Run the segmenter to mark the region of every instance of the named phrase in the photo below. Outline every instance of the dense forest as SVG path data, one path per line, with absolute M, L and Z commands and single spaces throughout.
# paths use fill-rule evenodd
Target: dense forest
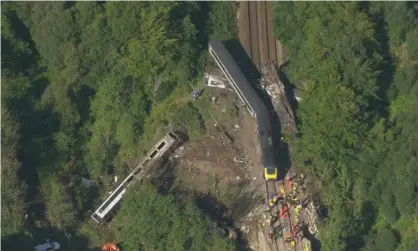
M 236 37 L 235 4 L 228 2 L 1 2 L 1 21 L 1 196 L 1 235 L 3 250 L 26 250 L 48 238 L 58 241 L 69 250 L 87 250 L 115 240 L 121 243 L 123 250 L 234 250 L 234 244 L 216 236 L 210 230 L 211 220 L 201 214 L 192 196 L 179 201 L 172 195 L 162 195 L 152 185 L 138 187 L 129 193 L 114 221 L 107 228 L 94 225 L 89 218 L 92 209 L 99 204 L 113 185 L 113 175 L 125 175 L 128 169 L 124 162 L 141 153 L 166 131 L 180 127 L 185 128 L 191 137 L 205 134 L 206 113 L 204 105 L 190 102 L 190 91 L 202 81 L 202 75 L 209 58 L 206 51 L 208 39 L 231 39 Z M 289 63 L 283 70 L 292 87 L 299 89 L 303 98 L 296 111 L 299 122 L 299 135 L 290 140 L 298 167 L 316 177 L 320 200 L 328 209 L 327 217 L 320 223 L 321 250 L 384 250 L 418 251 L 418 5 L 412 2 L 351 2 L 347 3 L 281 2 L 274 5 L 276 34 L 283 44 Z M 97 186 L 85 187 L 80 184 L 83 177 L 92 180 Z
M 207 232 L 212 223 L 201 215 L 191 199 L 178 204 L 172 197 L 161 195 L 151 188 L 141 190 L 134 195 L 156 202 L 147 204 L 126 203 L 122 210 L 130 217 L 116 220 L 127 223 L 127 229 L 114 226 L 105 229 L 92 225 L 89 215 L 111 188 L 114 174 L 126 175 L 128 168 L 124 162 L 139 154 L 166 131 L 180 126 L 186 128 L 191 136 L 203 134 L 205 129 L 201 108 L 189 102 L 191 88 L 200 83 L 207 58 L 207 43 L 209 38 L 227 39 L 236 35 L 234 23 L 234 7 L 233 3 L 157 2 L 1 2 L 1 49 L 2 161 L 2 249 L 7 250 L 31 250 L 32 245 L 42 243 L 46 237 L 58 242 L 69 250 L 88 250 L 87 246 L 99 247 L 107 241 L 119 240 L 126 250 L 137 250 L 141 246 L 149 250 L 182 250 L 190 248 L 201 250 L 231 250 L 233 245 Z M 82 177 L 92 181 L 97 185 L 88 188 L 81 185 Z M 160 215 L 155 215 L 160 202 L 166 204 Z M 133 223 L 145 224 L 154 231 L 136 227 Z M 133 213 L 143 216 L 131 221 Z M 177 230 L 173 234 L 165 235 L 173 227 Z
M 411 2 L 377 2 L 325 3 L 294 2 L 288 3 L 277 3 L 274 10 L 275 16 L 276 34 L 283 44 L 290 63 L 284 70 L 293 87 L 300 90 L 303 100 L 296 111 L 300 122 L 300 135 L 292 141 L 298 166 L 311 173 L 317 178 L 322 201 L 328 207 L 328 217 L 322 222 L 319 239 L 323 250 L 396 250 L 409 251 L 418 250 L 418 45 L 418 4 Z

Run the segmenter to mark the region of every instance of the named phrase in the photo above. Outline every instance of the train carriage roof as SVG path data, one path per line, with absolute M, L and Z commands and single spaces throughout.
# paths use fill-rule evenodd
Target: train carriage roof
M 256 91 L 255 86 L 251 85 L 251 84 L 242 72 L 238 65 L 224 45 L 221 41 L 212 40 L 209 43 L 210 48 L 214 51 L 217 57 L 221 62 L 225 69 L 229 74 L 236 84 L 237 86 L 245 97 L 252 108 L 256 113 L 260 110 L 265 110 L 265 106 L 262 100 L 259 96 Z

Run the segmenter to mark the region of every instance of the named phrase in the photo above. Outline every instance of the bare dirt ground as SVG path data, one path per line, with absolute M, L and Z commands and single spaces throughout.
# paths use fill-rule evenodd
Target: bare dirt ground
M 187 142 L 175 151 L 173 155 L 177 161 L 175 185 L 196 191 L 205 194 L 210 193 L 217 197 L 219 201 L 230 209 L 231 218 L 238 219 L 248 212 L 256 204 L 265 196 L 258 189 L 263 183 L 256 131 L 256 121 L 250 116 L 245 108 L 241 106 L 235 93 L 227 89 L 207 88 L 201 98 L 211 100 L 210 107 L 206 107 L 211 115 L 206 122 L 207 132 L 205 136 Z M 212 102 L 213 98 L 217 102 Z
M 205 117 L 205 123 L 206 131 L 205 135 L 185 142 L 176 149 L 169 157 L 176 164 L 172 171 L 174 175 L 169 174 L 174 178 L 171 188 L 186 191 L 192 191 L 199 195 L 210 195 L 220 205 L 227 209 L 226 214 L 220 218 L 230 220 L 230 224 L 238 230 L 247 225 L 246 217 L 254 208 L 264 203 L 265 197 L 264 185 L 257 134 L 257 124 L 255 120 L 248 112 L 246 108 L 241 102 L 235 92 L 229 89 L 212 88 L 208 87 L 204 89 L 202 96 L 193 104 L 197 106 L 201 105 L 208 113 Z M 263 238 L 264 232 L 257 231 L 250 234 L 256 234 L 255 238 Z M 131 161 L 130 165 L 134 166 L 143 158 L 138 157 Z M 255 246 L 252 250 L 267 250 Z M 254 225 L 259 225 L 259 221 L 254 221 Z M 249 237 L 243 230 L 245 239 Z M 246 246 L 238 250 L 247 250 Z M 178 102 L 186 102 L 188 98 Z M 260 244 L 268 243 L 264 240 Z

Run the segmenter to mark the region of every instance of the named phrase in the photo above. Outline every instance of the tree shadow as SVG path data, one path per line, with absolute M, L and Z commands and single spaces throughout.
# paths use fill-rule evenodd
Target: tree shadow
M 209 37 L 208 20 L 209 20 L 210 2 L 202 1 L 197 3 L 200 7 L 200 11 L 194 12 L 191 14 L 192 22 L 196 25 L 197 29 L 197 37 L 199 42 L 202 46 L 201 50 L 207 50 L 208 46 Z
M 13 70 L 16 72 L 23 72 L 28 69 L 35 64 L 37 60 L 39 55 L 36 49 L 34 41 L 32 40 L 29 28 L 20 20 L 15 11 L 7 12 L 7 16 L 10 21 L 11 28 L 16 36 L 16 39 L 26 41 L 29 45 L 29 51 L 30 56 L 25 54 L 26 55 L 20 55 L 12 54 L 7 56 L 17 58 L 19 58 L 17 61 L 20 63 L 11 65 Z M 14 53 L 11 46 L 2 36 L 2 45 L 3 46 L 1 53 L 3 57 L 9 53 Z M 4 60 L 2 60 L 2 69 L 3 67 Z
M 6 251 L 23 250 L 34 250 L 34 246 L 45 243 L 49 240 L 51 242 L 58 242 L 61 246 L 60 250 L 66 251 L 78 250 L 95 251 L 99 251 L 101 248 L 89 248 L 89 242 L 87 237 L 83 235 L 77 235 L 75 232 L 60 230 L 53 228 L 39 228 L 31 235 L 27 233 L 21 232 L 11 235 L 2 237 L 1 245 L 1 249 Z
M 23 232 L 18 233 L 6 236 L 2 236 L 1 241 L 1 250 L 7 251 L 22 250 L 33 250 L 33 245 L 36 244 L 33 239 L 30 235 Z
M 166 195 L 172 192 L 176 177 L 175 176 L 175 169 L 178 165 L 178 161 L 176 158 L 170 157 L 170 154 L 183 144 L 189 140 L 188 135 L 182 130 L 175 130 L 175 132 L 178 136 L 180 140 L 178 144 L 170 151 L 165 155 L 159 158 L 152 163 L 150 170 L 152 170 L 151 180 L 151 184 L 157 187 L 160 194 Z
M 231 39 L 233 40 L 228 40 L 224 42 L 225 46 L 230 53 L 232 57 L 235 61 L 241 70 L 244 75 L 250 83 L 255 83 L 260 79 L 261 75 L 260 73 L 250 58 L 245 51 L 240 42 L 238 39 Z
M 39 76 L 39 74 L 46 69 L 37 67 L 36 64 L 38 57 L 38 53 L 32 40 L 28 27 L 19 19 L 14 11 L 8 13 L 11 25 L 15 32 L 16 38 L 24 41 L 28 43 L 29 52 L 21 55 L 9 55 L 14 58 L 18 57 L 17 61 L 18 65 L 10 65 L 12 71 L 14 71 L 18 74 L 22 73 L 31 79 L 31 85 L 26 91 L 25 95 L 17 98 L 13 97 L 9 97 L 5 102 L 10 113 L 19 120 L 21 137 L 19 143 L 18 158 L 22 165 L 18 173 L 19 179 L 25 181 L 27 186 L 26 201 L 28 201 L 28 213 L 37 214 L 42 217 L 46 207 L 39 201 L 38 191 L 39 181 L 37 168 L 41 165 L 48 165 L 53 163 L 57 154 L 52 149 L 53 140 L 52 134 L 57 131 L 59 124 L 58 114 L 54 113 L 52 106 L 40 107 L 38 101 L 49 83 L 48 79 Z M 13 53 L 13 50 L 2 50 L 2 57 L 7 53 Z M 2 67 L 4 66 L 2 61 Z
M 311 250 L 314 251 L 320 251 L 321 249 L 321 244 L 319 240 L 313 235 L 309 232 L 308 227 L 307 225 L 303 225 L 301 228 L 301 231 L 304 237 L 310 241 L 311 245 Z
M 175 168 L 178 164 L 176 160 L 172 159 L 169 159 L 165 157 L 161 157 L 153 163 L 151 168 L 153 173 L 152 175 L 153 177 L 151 180 L 151 184 L 152 184 L 157 187 L 159 193 L 164 195 L 168 195 L 173 189 L 173 186 L 175 182 L 176 177 L 175 176 Z
M 385 61 L 383 66 L 378 77 L 378 88 L 377 95 L 382 99 L 375 99 L 374 103 L 370 106 L 377 111 L 382 117 L 388 118 L 389 114 L 388 108 L 391 100 L 395 97 L 396 93 L 393 83 L 396 69 L 396 66 L 390 50 L 389 38 L 385 30 L 385 25 L 383 20 L 379 20 L 381 21 L 377 22 L 376 29 L 377 40 L 379 41 L 380 45 L 380 49 Z
M 241 219 L 250 213 L 252 209 L 261 203 L 264 203 L 265 197 L 257 194 L 253 191 L 246 190 L 251 181 L 247 180 L 244 180 L 234 189 L 235 193 L 230 194 L 229 197 L 231 197 L 231 204 L 228 205 L 229 211 L 229 217 L 234 220 L 238 220 Z
M 93 97 L 95 93 L 94 89 L 86 85 L 81 85 L 80 89 L 76 91 L 70 90 L 68 94 L 70 98 L 77 107 L 78 112 L 80 116 L 80 124 L 82 124 L 90 119 L 90 101 L 92 97 Z
M 284 71 L 283 67 L 284 67 L 288 64 L 288 60 L 286 63 L 282 64 L 278 70 L 279 79 L 283 84 L 285 88 L 285 94 L 287 97 L 289 101 L 290 105 L 295 117 L 296 123 L 296 124 L 300 124 L 301 122 L 297 115 L 297 109 L 299 106 L 299 102 L 297 101 L 295 91 L 296 87 L 289 79 Z
M 210 194 L 197 193 L 194 195 L 197 207 L 201 210 L 203 214 L 208 216 L 211 220 L 217 222 L 218 225 L 226 227 L 232 228 L 236 231 L 237 235 L 236 244 L 236 250 L 250 250 L 248 240 L 244 237 L 244 233 L 242 233 L 239 229 L 235 229 L 233 220 L 230 213 L 228 213 L 228 209 L 226 205 L 222 204 L 216 197 L 214 194 Z M 241 205 L 245 204 L 239 203 Z
M 77 206 L 78 208 L 76 212 L 77 214 L 77 218 L 80 222 L 91 216 L 90 215 L 92 209 L 95 205 L 96 199 L 100 198 L 100 193 L 99 186 L 95 185 L 89 187 L 85 187 L 81 184 L 81 180 L 79 177 L 77 180 L 78 182 L 69 189 L 69 193 L 71 197 L 73 205 L 80 205 L 82 206 Z M 78 202 L 82 201 L 82 203 Z
M 363 216 L 363 226 L 366 232 L 368 232 L 372 228 L 375 223 L 377 218 L 377 213 L 376 215 L 375 210 L 372 202 L 371 201 L 367 201 L 363 203 L 362 207 L 361 212 Z
M 394 99 L 397 93 L 396 88 L 393 82 L 396 69 L 396 64 L 391 52 L 390 45 L 389 37 L 387 31 L 387 24 L 383 13 L 377 13 L 372 16 L 373 22 L 375 23 L 376 37 L 380 51 L 380 53 L 383 57 L 383 62 L 379 66 L 380 72 L 377 80 L 379 84 L 378 86 L 377 95 L 380 98 L 372 98 L 369 110 L 370 109 L 378 112 L 381 117 L 387 118 L 389 114 L 388 108 L 390 104 L 390 101 Z M 376 48 L 376 44 L 371 42 L 368 44 L 366 44 L 366 48 Z M 370 4 L 364 4 L 360 6 L 366 11 L 368 11 Z M 373 50 L 368 50 L 368 56 L 373 59 Z M 371 126 L 375 123 L 370 118 L 369 125 Z
M 18 158 L 22 164 L 18 174 L 20 179 L 25 181 L 27 188 L 26 199 L 29 203 L 28 212 L 31 214 L 42 218 L 45 210 L 45 207 L 40 198 L 41 196 L 38 189 L 40 184 L 39 177 L 41 174 L 37 168 L 41 166 L 45 167 L 43 171 L 46 173 L 48 168 L 52 168 L 58 154 L 53 147 L 54 141 L 52 135 L 58 130 L 59 124 L 59 119 L 58 114 L 54 113 L 51 106 L 48 107 L 40 111 L 29 107 L 27 111 L 29 114 L 23 114 L 20 119 L 21 131 L 20 147 L 18 153 Z
M 360 225 L 361 223 L 362 225 L 362 231 L 359 233 L 348 237 L 347 240 L 348 246 L 350 250 L 360 250 L 364 245 L 364 234 L 365 234 L 371 231 L 374 224 L 375 224 L 377 217 L 377 213 L 376 215 L 375 210 L 371 201 L 366 201 L 368 202 L 364 202 L 362 206 L 361 211 L 362 218 L 358 220 Z

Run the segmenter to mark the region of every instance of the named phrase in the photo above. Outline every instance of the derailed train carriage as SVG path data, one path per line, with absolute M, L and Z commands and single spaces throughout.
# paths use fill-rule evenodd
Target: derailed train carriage
M 96 223 L 105 222 L 110 220 L 112 216 L 119 207 L 120 203 L 126 192 L 129 187 L 137 181 L 142 179 L 146 174 L 148 169 L 152 166 L 151 164 L 160 158 L 165 156 L 180 144 L 183 142 L 183 136 L 178 133 L 173 131 L 168 133 L 154 146 L 137 166 L 121 183 L 94 212 L 91 217 Z
M 261 160 L 263 168 L 263 175 L 266 180 L 278 180 L 278 167 L 276 159 L 275 148 L 273 143 L 272 126 L 272 121 L 270 115 L 270 113 L 266 110 L 262 111 L 257 111 L 258 135 L 258 139 L 261 151 Z
M 251 115 L 258 121 L 258 137 L 261 150 L 261 157 L 264 176 L 266 180 L 274 180 L 278 179 L 278 171 L 272 134 L 272 122 L 265 104 L 263 102 L 262 98 L 258 96 L 256 89 L 250 83 L 244 75 L 239 67 L 225 46 L 221 41 L 209 41 L 209 52 L 241 100 L 246 106 Z

